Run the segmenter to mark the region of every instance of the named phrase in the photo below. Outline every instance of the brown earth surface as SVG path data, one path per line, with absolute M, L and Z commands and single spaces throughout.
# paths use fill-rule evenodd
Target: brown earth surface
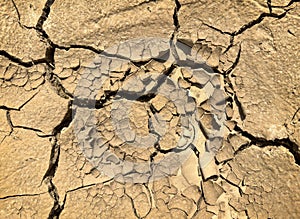
M 96 1 L 53 0 L 41 1 L 0 0 L 0 218 L 200 218 L 238 218 L 300 218 L 300 25 L 300 2 L 296 0 L 236 0 L 214 1 L 170 0 Z M 202 64 L 195 70 L 191 67 L 186 67 L 166 56 L 183 59 L 187 64 L 191 59 Z M 180 45 L 190 50 L 188 55 L 180 50 Z M 128 57 L 120 64 L 114 57 Z M 144 37 L 155 37 L 153 41 L 146 41 Z M 106 77 L 100 87 L 99 80 Z M 163 61 L 156 58 L 163 57 Z

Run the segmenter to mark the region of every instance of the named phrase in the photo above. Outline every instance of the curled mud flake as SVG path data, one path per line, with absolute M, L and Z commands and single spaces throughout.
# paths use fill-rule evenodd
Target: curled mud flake
M 158 111 L 160 111 L 167 103 L 169 100 L 164 96 L 159 94 L 155 96 L 151 101 L 152 106 Z
M 168 151 L 166 150 L 169 150 L 174 149 L 176 144 L 177 144 L 178 140 L 176 140 L 180 137 L 176 137 L 176 136 L 175 132 L 171 133 L 167 132 L 169 133 L 165 134 L 159 142 L 160 146 L 160 149 Z
M 190 89 L 191 85 L 191 84 L 182 78 L 179 78 L 178 81 L 179 88 L 180 87 L 184 89 Z
M 42 77 L 39 78 L 35 80 L 31 80 L 30 83 L 30 85 L 32 89 L 36 89 L 37 88 L 45 82 L 44 78 Z
M 58 77 L 62 79 L 68 78 L 73 74 L 73 70 L 69 68 L 65 68 L 67 69 L 61 69 L 63 70 L 58 73 L 57 74 Z
M 205 93 L 204 91 L 203 93 L 203 90 L 195 86 L 192 86 L 189 91 L 190 95 L 195 99 L 198 106 L 209 98 L 207 96 Z
M 37 80 L 41 78 L 43 73 L 42 69 L 41 71 L 35 71 L 27 73 L 29 74 L 29 79 L 32 80 Z
M 204 192 L 204 198 L 206 202 L 210 205 L 216 205 L 218 199 L 224 191 L 222 187 L 215 182 L 211 181 L 213 180 L 209 180 L 202 183 L 202 187 Z
M 247 138 L 243 136 L 239 135 L 229 135 L 228 138 L 229 141 L 235 151 L 236 151 L 241 147 L 249 144 L 250 142 L 251 141 Z
M 210 75 L 208 74 L 207 73 L 204 69 L 200 69 L 200 70 L 193 71 L 192 81 L 193 80 L 195 81 L 202 86 L 206 85 L 207 83 L 210 79 Z
M 212 114 L 204 114 L 200 119 L 200 121 L 203 127 L 204 127 L 204 131 L 206 136 L 212 136 L 213 132 L 217 129 L 217 131 L 220 127 L 216 121 L 216 119 L 214 115 Z
M 18 71 L 18 67 L 16 65 L 10 64 L 7 68 L 6 66 L 5 72 L 4 70 L 0 77 L 1 78 L 2 78 L 6 81 L 10 80 L 17 72 Z
M 222 48 L 218 47 L 217 48 L 213 50 L 210 56 L 207 61 L 207 64 L 213 68 L 215 68 L 219 66 L 220 58 L 222 50 Z
M 201 180 L 202 180 L 200 174 L 198 167 L 198 159 L 195 155 L 191 155 L 187 160 L 181 167 L 181 172 L 183 177 L 185 178 L 189 185 L 196 187 L 194 188 L 199 188 Z M 196 189 L 199 192 L 193 193 L 193 194 L 188 191 L 184 190 L 182 194 L 186 197 L 187 197 L 197 202 L 196 197 L 200 196 L 200 192 Z M 194 189 L 191 189 L 191 191 L 193 190 L 194 192 Z
M 29 78 L 28 79 L 28 74 L 27 70 L 23 69 L 19 69 L 19 70 L 14 76 L 11 80 L 13 85 L 20 87 L 22 87 L 27 83 Z
M 168 206 L 169 209 L 180 209 L 186 213 L 186 215 L 191 215 L 192 211 L 194 210 L 193 207 L 195 207 L 193 203 L 190 199 L 177 195 L 176 195 L 169 201 Z
M 219 175 L 219 170 L 217 164 L 215 163 L 214 154 L 213 152 L 204 152 L 204 154 L 202 154 L 203 159 L 199 159 L 199 173 L 200 171 L 202 175 L 205 180 L 212 178 L 212 179 L 217 178 L 220 174 Z
M 216 159 L 219 163 L 224 162 L 230 160 L 234 157 L 234 151 L 231 145 L 228 141 L 224 141 L 223 143 L 223 147 L 217 152 Z

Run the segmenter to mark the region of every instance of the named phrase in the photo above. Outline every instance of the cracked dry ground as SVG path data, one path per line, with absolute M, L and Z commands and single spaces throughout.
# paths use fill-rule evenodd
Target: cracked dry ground
M 0 0 L 0 203 L 0 218 L 259 218 L 300 218 L 300 61 L 300 3 L 296 0 L 239 0 L 212 1 L 172 0 L 96 1 L 55 0 L 42 1 Z M 191 72 L 170 61 L 160 62 L 154 59 L 131 60 L 125 66 L 115 69 L 99 58 L 102 51 L 127 40 L 146 37 L 158 37 L 181 43 L 191 48 L 191 57 L 201 57 L 216 73 L 212 75 Z M 155 146 L 147 148 L 133 147 L 126 143 L 137 139 L 131 132 L 126 132 L 125 141 L 117 135 L 110 117 L 112 111 L 119 108 L 112 103 L 118 91 L 125 87 L 132 92 L 140 92 L 145 85 L 156 84 L 158 78 L 146 78 L 147 74 L 166 75 L 189 93 L 189 102 L 182 109 L 175 106 L 171 100 L 161 95 L 146 95 L 136 100 L 126 100 L 133 104 L 126 108 L 126 124 L 133 128 L 138 136 L 151 136 L 147 140 L 139 139 L 140 144 L 152 142 Z M 88 130 L 91 135 L 98 133 L 105 144 L 101 145 L 98 141 L 85 141 L 83 146 L 78 140 L 72 115 L 76 89 L 82 75 L 87 72 L 99 74 L 99 67 L 108 71 L 108 80 L 97 94 L 96 109 L 96 128 Z M 124 160 L 149 164 L 169 156 L 182 135 L 194 138 L 187 149 L 193 151 L 180 167 L 167 176 L 154 180 L 143 176 L 144 170 L 132 165 L 117 171 L 122 171 L 115 177 L 106 175 L 91 161 L 110 150 L 115 156 L 104 157 L 108 164 Z M 206 138 L 215 128 L 209 98 L 216 94 L 208 91 L 217 87 L 223 88 L 225 117 L 222 142 L 219 137 L 213 139 L 222 143 L 216 148 L 209 148 Z M 201 132 L 195 136 L 182 130 L 185 121 L 180 119 L 184 113 L 193 114 Z M 203 154 L 211 150 L 217 154 L 206 165 L 202 165 Z M 171 164 L 159 171 L 166 173 L 173 168 Z M 157 117 L 161 118 L 149 126 L 149 118 Z M 87 79 L 86 86 L 91 87 L 91 83 Z M 165 50 L 165 56 L 173 52 Z

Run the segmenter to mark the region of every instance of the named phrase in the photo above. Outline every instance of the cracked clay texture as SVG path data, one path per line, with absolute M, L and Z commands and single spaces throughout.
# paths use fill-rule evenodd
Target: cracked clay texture
M 18 0 L 0 0 L 0 219 L 31 218 L 67 219 L 80 218 L 109 218 L 232 219 L 300 219 L 300 2 L 296 0 L 226 0 L 222 1 L 182 0 L 93 0 L 89 1 L 61 0 L 26 1 Z

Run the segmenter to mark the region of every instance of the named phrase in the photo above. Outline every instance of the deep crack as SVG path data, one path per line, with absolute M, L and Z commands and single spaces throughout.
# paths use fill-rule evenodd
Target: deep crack
M 173 20 L 174 30 L 171 37 L 171 41 L 172 41 L 176 38 L 176 34 L 178 33 L 180 26 L 179 20 L 178 16 L 180 8 L 181 8 L 181 4 L 180 4 L 179 0 L 174 0 L 175 2 L 175 6 L 173 14 Z
M 292 141 L 288 138 L 277 139 L 271 140 L 266 139 L 261 137 L 257 137 L 246 131 L 245 131 L 237 125 L 236 125 L 234 129 L 236 131 L 246 138 L 250 139 L 250 143 L 247 145 L 245 145 L 238 149 L 235 153 L 236 155 L 247 148 L 252 147 L 250 146 L 255 145 L 259 147 L 276 146 L 278 146 L 276 147 L 282 146 L 288 149 L 290 153 L 294 156 L 295 161 L 297 165 L 300 165 L 300 148 L 296 143 Z
M 269 11 L 269 13 L 272 13 L 272 4 L 271 0 L 267 0 L 267 4 Z
M 43 29 L 43 25 L 44 23 L 47 19 L 50 13 L 50 9 L 51 5 L 56 1 L 54 0 L 47 0 L 44 7 L 41 15 L 36 25 L 36 29 L 41 33 L 44 38 L 49 38 L 47 34 Z
M 27 62 L 22 61 L 20 58 L 14 56 L 3 50 L 0 50 L 0 55 L 5 57 L 11 61 L 20 65 L 24 67 L 27 67 L 28 68 L 38 64 L 47 63 L 47 59 L 46 58 L 42 58 L 40 59 L 34 60 Z
M 49 161 L 49 165 L 47 170 L 44 175 L 42 180 L 46 183 L 48 187 L 48 191 L 50 195 L 54 200 L 54 203 L 52 208 L 49 214 L 48 218 L 59 218 L 59 216 L 63 209 L 64 209 L 65 197 L 64 198 L 63 204 L 61 204 L 60 205 L 58 192 L 56 187 L 52 181 L 55 175 L 58 166 L 60 154 L 60 146 L 58 143 L 58 139 L 60 134 L 63 129 L 69 127 L 72 121 L 72 112 L 71 103 L 72 103 L 70 100 L 69 104 L 68 109 L 65 115 L 60 124 L 59 124 L 53 129 L 52 136 L 52 144 L 51 153 Z

